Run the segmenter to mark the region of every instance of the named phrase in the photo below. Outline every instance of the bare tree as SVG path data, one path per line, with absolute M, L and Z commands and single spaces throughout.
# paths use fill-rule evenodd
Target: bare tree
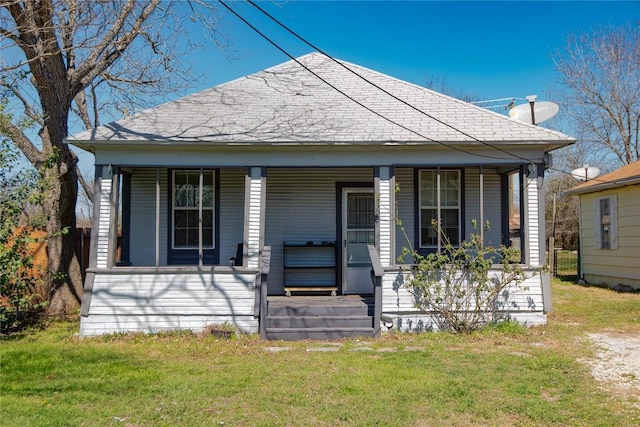
M 423 86 L 434 91 L 468 102 L 472 102 L 479 101 L 478 96 L 472 93 L 467 92 L 461 89 L 453 87 L 448 81 L 446 77 L 434 74 L 430 74 L 424 81 Z
M 546 237 L 555 236 L 555 245 L 567 249 L 576 250 L 578 245 L 579 215 L 579 205 L 577 196 L 566 196 L 565 191 L 577 185 L 580 181 L 568 174 L 558 173 L 552 173 L 545 181 L 546 190 L 545 193 L 545 211 Z
M 581 149 L 573 148 L 569 154 L 585 155 L 581 162 L 597 163 L 602 169 L 612 169 L 640 159 L 639 133 L 640 123 L 640 27 L 637 23 L 618 27 L 603 27 L 589 34 L 573 35 L 569 37 L 566 48 L 555 55 L 554 59 L 560 78 L 560 87 L 555 97 L 563 106 L 571 122 L 572 131 L 578 138 Z
M 0 104 L 0 133 L 11 140 L 22 152 L 31 164 L 45 176 L 47 193 L 43 206 L 48 236 L 48 255 L 50 276 L 47 287 L 51 314 L 70 313 L 78 307 L 82 291 L 80 266 L 76 254 L 76 202 L 79 182 L 91 194 L 77 167 L 77 157 L 64 142 L 72 119 L 76 117 L 85 129 L 100 125 L 100 118 L 112 108 L 135 108 L 148 100 L 173 93 L 194 80 L 182 55 L 193 47 L 185 35 L 199 25 L 214 39 L 217 14 L 205 0 L 182 2 L 175 0 L 0 0 L 0 91 L 4 102 Z M 37 136 L 32 136 L 29 128 L 39 128 Z

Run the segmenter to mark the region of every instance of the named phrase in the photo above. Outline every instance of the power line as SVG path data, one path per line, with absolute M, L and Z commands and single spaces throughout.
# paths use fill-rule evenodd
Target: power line
M 304 38 L 281 22 L 259 6 L 252 0 L 248 0 L 248 3 L 265 15 L 278 25 L 311 48 L 324 55 L 337 64 L 379 90 L 396 100 L 400 102 L 421 114 L 471 139 L 484 145 L 504 153 L 510 156 L 528 162 L 532 160 L 520 156 L 481 140 L 433 116 L 418 108 L 386 90 L 350 68 Z M 481 157 L 493 158 L 503 160 L 509 160 L 505 158 L 481 155 Z M 441 145 L 451 148 L 455 148 L 443 143 Z M 469 154 L 478 155 L 475 153 L 467 153 Z M 416 131 L 411 131 L 418 135 Z M 425 138 L 423 135 L 419 135 Z
M 402 103 L 416 111 L 478 142 L 516 158 L 531 163 L 531 160 L 510 152 L 487 142 L 479 139 L 449 124 L 434 117 L 384 89 L 339 61 L 312 43 L 307 40 L 291 29 L 258 5 L 252 0 L 246 1 L 278 25 L 311 48 L 324 55 L 334 62 L 371 85 L 375 87 L 394 99 Z M 470 102 L 470 104 L 493 103 L 491 102 L 510 101 L 510 106 L 517 100 L 528 100 L 525 98 L 510 97 L 481 101 Z M 468 152 L 446 144 L 439 142 L 440 144 L 449 148 L 456 149 L 472 155 L 503 160 L 509 160 L 501 157 L 487 156 Z M 547 165 L 548 169 L 569 175 L 573 175 L 571 173 L 560 169 L 557 169 Z M 420 136 L 426 139 L 433 140 L 422 135 L 417 132 L 410 130 L 415 134 Z M 592 180 L 603 182 L 594 177 Z M 385 117 L 384 118 L 394 123 L 396 123 Z M 488 108 L 497 108 L 495 106 Z
M 282 23 L 251 0 L 247 0 L 250 5 L 257 9 L 271 20 L 308 46 L 325 56 L 340 66 L 394 99 L 402 103 L 421 114 L 456 131 L 457 132 L 473 140 L 510 156 L 509 158 L 495 156 L 485 155 L 468 151 L 428 137 L 376 111 L 357 100 L 323 78 L 292 55 L 235 11 L 222 0 L 217 1 L 249 27 L 281 52 L 324 83 L 353 102 L 370 112 L 381 118 L 426 140 L 434 142 L 444 147 L 474 156 L 499 160 L 508 160 L 515 158 L 530 163 L 534 163 L 534 161 L 503 149 L 487 142 L 479 139 L 423 111 L 386 90 L 350 68 L 304 38 Z M 554 171 L 569 175 L 573 175 L 569 172 L 546 165 L 548 169 Z M 522 98 L 505 98 L 499 100 L 513 100 Z M 606 182 L 595 178 L 591 181 Z
M 303 68 L 330 87 L 355 103 L 381 118 L 426 140 L 431 141 L 447 148 L 455 150 L 459 152 L 474 156 L 493 159 L 504 160 L 509 160 L 514 157 L 529 163 L 533 161 L 532 160 L 521 157 L 500 149 L 458 130 L 450 125 L 435 118 L 427 115 L 429 117 L 463 134 L 476 141 L 489 146 L 512 156 L 508 158 L 486 155 L 468 151 L 458 147 L 452 146 L 437 140 L 428 137 L 376 111 L 355 99 L 323 78 L 308 67 L 263 33 L 221 0 L 218 0 L 224 7 L 258 34 L 280 51 Z M 330 56 L 318 49 L 318 51 L 343 67 L 376 87 L 395 99 L 405 104 L 419 112 L 426 115 L 427 114 L 376 85 Z M 309 44 L 312 48 L 316 49 L 313 45 Z

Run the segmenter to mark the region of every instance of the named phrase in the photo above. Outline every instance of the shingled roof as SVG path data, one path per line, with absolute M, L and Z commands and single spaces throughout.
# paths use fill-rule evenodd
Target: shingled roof
M 640 184 L 640 160 L 626 165 L 614 171 L 583 183 L 572 188 L 565 193 L 568 195 L 573 195 L 589 193 L 600 191 L 608 189 L 621 187 L 629 185 Z
M 574 142 L 573 138 L 555 131 L 515 121 L 507 117 L 439 93 L 348 62 L 337 62 L 319 53 L 311 53 L 296 59 L 314 72 L 309 71 L 293 60 L 141 112 L 95 129 L 77 134 L 67 139 L 71 143 L 85 147 L 99 142 L 138 143 L 153 142 L 198 143 L 330 143 L 427 143 L 435 141 L 451 143 L 474 143 L 480 141 L 494 143 L 545 143 L 558 147 Z M 406 105 L 358 76 L 361 76 L 411 105 Z

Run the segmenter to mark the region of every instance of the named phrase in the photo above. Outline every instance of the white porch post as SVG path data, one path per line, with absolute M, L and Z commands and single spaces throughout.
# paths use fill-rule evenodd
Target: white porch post
M 97 228 L 95 243 L 92 242 L 92 252 L 95 251 L 95 258 L 92 256 L 91 265 L 95 259 L 95 267 L 100 268 L 112 267 L 109 265 L 111 248 L 110 247 L 110 233 L 112 226 L 111 216 L 115 212 L 112 212 L 113 188 L 113 173 L 111 165 L 96 165 L 96 188 L 99 193 L 97 199 L 97 209 L 94 205 L 94 216 L 97 210 L 98 216 L 93 219 L 93 228 Z M 92 231 L 92 240 L 95 234 Z
M 160 168 L 156 166 L 155 194 L 155 265 L 157 268 L 160 264 Z
M 480 229 L 480 233 L 482 245 L 484 246 L 484 175 L 483 166 L 481 165 L 479 169 L 479 193 L 480 223 L 479 225 Z
M 259 262 L 260 252 L 264 243 L 265 212 L 266 190 L 266 169 L 259 167 L 249 167 L 245 183 L 245 231 L 244 242 L 246 247 L 245 251 L 247 259 L 245 265 L 248 268 L 259 268 Z
M 89 269 L 102 268 L 106 268 L 108 264 L 109 229 L 111 224 L 109 215 L 111 208 L 111 186 L 112 182 L 109 167 L 105 165 L 95 165 L 95 170 L 93 190 L 94 201 L 93 206 L 89 261 Z M 95 272 L 91 271 L 86 273 L 84 288 L 81 304 L 81 316 L 85 317 L 88 315 L 91 302 Z
M 538 178 L 537 173 L 530 173 L 523 176 L 525 182 L 524 191 L 524 207 L 525 221 L 524 225 L 525 235 L 525 263 L 532 267 L 539 267 L 541 264 L 540 249 L 541 245 L 540 243 L 544 238 L 544 223 L 541 227 L 540 209 L 539 211 L 540 201 L 540 191 L 538 188 Z M 541 220 L 544 221 L 544 216 Z
M 378 227 L 376 239 L 382 267 L 389 267 L 394 264 L 395 254 L 395 228 L 394 224 L 395 218 L 395 178 L 393 168 L 389 166 L 376 167 L 375 174 L 375 192 L 377 205 Z
M 120 185 L 120 168 L 115 166 L 110 166 L 111 182 L 111 191 L 109 221 L 109 235 L 107 265 L 110 269 L 116 265 L 118 234 L 118 216 Z

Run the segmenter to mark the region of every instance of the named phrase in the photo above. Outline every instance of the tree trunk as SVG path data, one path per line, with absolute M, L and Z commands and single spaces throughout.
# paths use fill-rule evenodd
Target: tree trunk
M 45 292 L 49 300 L 49 313 L 53 315 L 68 315 L 77 311 L 81 300 L 83 287 L 81 269 L 76 252 L 77 240 L 75 207 L 77 194 L 76 156 L 65 147 L 60 151 L 67 151 L 59 154 L 59 158 L 45 172 L 46 179 L 45 196 L 43 207 L 47 219 L 46 228 L 48 236 L 47 249 L 49 278 L 46 282 Z
M 67 315 L 76 312 L 79 307 L 82 296 L 83 286 L 80 266 L 77 255 L 76 204 L 78 190 L 77 157 L 63 141 L 68 133 L 67 124 L 71 101 L 63 95 L 67 90 L 67 82 L 65 76 L 61 75 L 53 81 L 58 90 L 40 91 L 41 101 L 45 115 L 44 126 L 40 134 L 43 145 L 43 153 L 46 157 L 40 167 L 44 177 L 44 190 L 45 196 L 42 204 L 46 220 L 46 230 L 48 237 L 47 253 L 48 257 L 48 278 L 45 291 L 49 301 L 49 315 Z

